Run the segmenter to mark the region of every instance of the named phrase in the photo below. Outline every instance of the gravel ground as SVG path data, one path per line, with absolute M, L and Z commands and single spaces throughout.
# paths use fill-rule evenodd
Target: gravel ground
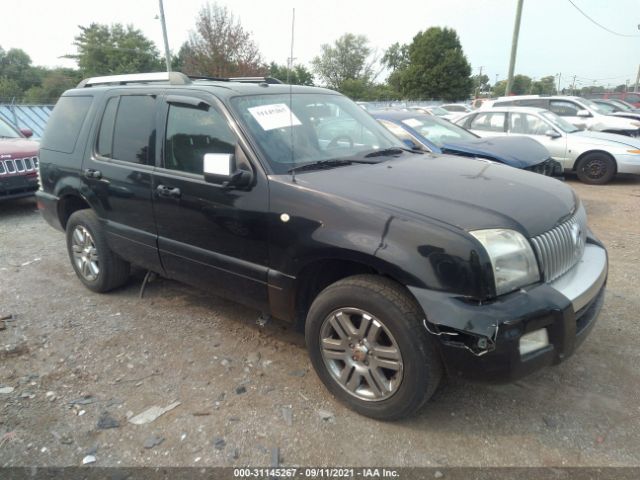
M 638 466 L 640 457 L 640 330 L 638 322 L 640 274 L 640 178 L 626 178 L 601 187 L 567 181 L 585 201 L 592 229 L 609 247 L 610 273 L 605 305 L 594 331 L 574 356 L 562 364 L 507 386 L 488 386 L 448 380 L 416 418 L 385 424 L 356 415 L 333 399 L 310 369 L 302 335 L 275 321 L 263 327 L 256 325 L 257 312 L 162 278 L 150 284 L 143 299 L 138 297 L 142 275 L 136 273 L 127 287 L 107 295 L 94 294 L 83 287 L 69 266 L 62 234 L 50 228 L 38 215 L 33 198 L 0 203 L 0 316 L 13 316 L 0 322 L 0 432 L 0 466 L 71 466 L 95 459 L 96 466 L 193 466 L 270 465 L 276 448 L 282 465 L 499 466 Z M 148 424 L 137 425 L 127 421 L 153 406 L 175 407 Z

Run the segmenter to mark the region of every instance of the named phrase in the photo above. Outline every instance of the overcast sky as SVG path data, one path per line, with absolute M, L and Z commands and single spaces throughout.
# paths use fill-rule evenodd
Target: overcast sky
M 299 1 L 289 0 L 219 0 L 219 4 L 228 6 L 240 19 L 243 26 L 253 33 L 265 60 L 285 64 L 289 55 L 292 8 L 296 9 L 294 56 L 297 62 L 308 65 L 323 43 L 330 43 L 346 32 L 366 35 L 380 55 L 394 42 L 409 43 L 416 33 L 432 26 L 447 26 L 455 29 L 475 74 L 482 67 L 493 83 L 496 78 L 505 78 L 507 74 L 516 0 L 416 0 L 412 1 L 332 0 Z M 596 26 L 579 13 L 567 0 L 524 0 L 516 72 L 537 78 L 562 72 L 562 85 L 569 85 L 574 74 L 585 85 L 595 78 L 600 85 L 634 82 L 640 59 L 640 0 L 573 0 L 582 10 L 607 28 L 633 37 L 616 36 Z M 26 51 L 37 66 L 75 66 L 74 62 L 58 57 L 74 52 L 73 39 L 78 33 L 77 25 L 87 25 L 92 22 L 132 24 L 162 48 L 161 22 L 154 18 L 158 12 L 158 0 L 30 0 L 21 5 L 16 2 L 6 2 L 3 25 L 0 29 L 0 46 L 6 50 L 16 47 Z M 164 0 L 170 46 L 175 52 L 187 38 L 203 0 Z

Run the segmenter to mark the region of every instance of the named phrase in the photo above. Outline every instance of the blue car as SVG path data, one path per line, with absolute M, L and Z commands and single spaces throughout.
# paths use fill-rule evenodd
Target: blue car
M 481 138 L 471 132 L 448 121 L 436 117 L 423 114 L 405 111 L 381 111 L 371 113 L 379 122 L 387 128 L 410 148 L 437 153 L 444 153 L 468 157 L 478 157 L 502 163 L 513 167 L 527 170 L 554 177 L 562 177 L 563 170 L 560 163 L 552 159 L 548 150 L 540 143 L 530 138 L 522 137 L 499 137 Z

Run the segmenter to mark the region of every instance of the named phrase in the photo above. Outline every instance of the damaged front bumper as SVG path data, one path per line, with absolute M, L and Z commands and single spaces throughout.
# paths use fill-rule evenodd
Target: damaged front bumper
M 507 382 L 515 380 L 546 366 L 559 363 L 572 354 L 591 330 L 602 306 L 608 269 L 607 252 L 599 243 L 591 242 L 586 245 L 582 259 L 568 272 L 553 282 L 538 285 L 505 295 L 492 302 L 482 304 L 455 295 L 418 288 L 408 287 L 426 313 L 424 325 L 428 332 L 438 337 L 443 361 L 450 375 L 491 382 Z M 529 353 L 521 354 L 521 337 L 545 329 L 549 344 Z

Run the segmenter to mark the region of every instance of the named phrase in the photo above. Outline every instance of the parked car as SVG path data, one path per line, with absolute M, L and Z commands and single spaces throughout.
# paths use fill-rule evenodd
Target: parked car
M 0 118 L 0 201 L 34 195 L 38 187 L 37 169 L 38 165 L 38 143 L 27 139 L 33 135 L 30 129 L 18 130 Z
M 482 109 L 489 108 L 511 106 L 524 106 L 541 108 L 551 111 L 581 129 L 614 133 L 636 137 L 640 135 L 640 121 L 632 119 L 620 118 L 609 115 L 595 103 L 585 98 L 568 96 L 549 96 L 528 95 L 524 96 L 517 96 L 501 97 Z
M 636 108 L 640 108 L 640 93 L 634 92 L 605 92 L 607 93 L 595 94 L 589 94 L 587 98 L 600 98 L 610 100 L 620 100 L 632 105 Z
M 496 135 L 527 136 L 536 140 L 546 147 L 554 159 L 560 162 L 566 171 L 575 172 L 581 181 L 591 184 L 603 184 L 608 182 L 618 173 L 640 174 L 640 139 L 620 135 L 591 131 L 582 131 L 562 118 L 549 111 L 531 107 L 496 107 L 491 109 L 475 112 L 459 119 L 456 123 L 479 135 L 491 137 Z
M 461 115 L 460 113 L 453 113 L 439 106 L 410 106 L 405 109 L 407 111 L 425 114 L 434 116 L 442 118 L 449 120 L 453 120 Z
M 444 372 L 477 380 L 511 381 L 571 356 L 592 329 L 603 302 L 608 267 L 606 250 L 589 229 L 584 207 L 570 186 L 552 179 L 491 162 L 412 152 L 359 106 L 334 91 L 312 87 L 197 79 L 176 72 L 89 78 L 61 96 L 46 127 L 40 151 L 42 187 L 36 195 L 45 220 L 65 232 L 69 259 L 80 281 L 92 291 L 105 292 L 126 284 L 131 264 L 247 304 L 265 315 L 296 323 L 303 329 L 311 361 L 320 379 L 333 394 L 361 414 L 383 419 L 396 419 L 417 411 L 434 392 Z M 358 138 L 321 127 L 337 117 L 358 123 Z
M 468 113 L 472 111 L 472 107 L 471 109 L 470 106 L 463 104 L 455 103 L 457 104 L 444 104 L 440 107 L 452 113 L 461 114 Z
M 607 99 L 606 101 L 620 109 L 620 111 L 626 111 L 633 112 L 637 113 L 640 112 L 640 108 L 634 106 L 634 105 L 623 100 L 617 99 Z
M 373 111 L 372 115 L 410 148 L 420 149 L 439 154 L 446 153 L 458 156 L 482 158 L 503 163 L 510 166 L 551 176 L 562 176 L 563 170 L 560 163 L 552 159 L 547 149 L 538 142 L 528 138 L 511 138 L 506 136 L 490 138 L 483 138 L 463 128 L 448 121 L 432 116 L 409 112 L 377 112 Z
M 619 116 L 619 117 L 628 118 L 636 120 L 640 120 L 640 110 L 623 108 L 619 105 L 610 100 L 596 99 L 590 100 L 598 105 L 600 109 L 608 115 Z

